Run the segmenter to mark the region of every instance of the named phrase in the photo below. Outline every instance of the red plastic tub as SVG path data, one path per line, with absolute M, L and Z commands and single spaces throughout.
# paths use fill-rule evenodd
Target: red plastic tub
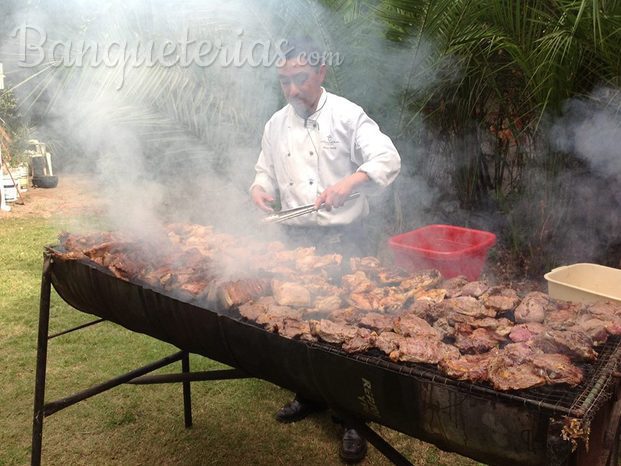
M 470 280 L 477 280 L 485 263 L 488 251 L 495 243 L 496 235 L 486 231 L 470 229 L 456 226 L 436 224 L 426 226 L 415 230 L 391 237 L 388 244 L 394 253 L 396 265 L 414 271 L 434 268 L 440 271 L 445 278 L 464 275 Z

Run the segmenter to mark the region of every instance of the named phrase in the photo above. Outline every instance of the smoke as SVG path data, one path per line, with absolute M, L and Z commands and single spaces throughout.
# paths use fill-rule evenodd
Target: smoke
M 558 150 L 568 153 L 573 153 L 588 163 L 592 170 L 599 175 L 621 181 L 621 159 L 619 155 L 619 145 L 621 141 L 621 90 L 601 87 L 596 89 L 586 98 L 569 100 L 564 106 L 563 116 L 556 122 L 551 131 L 552 143 Z
M 578 261 L 606 263 L 618 267 L 621 248 L 619 233 L 621 229 L 621 218 L 618 214 L 621 208 L 621 159 L 618 154 L 621 143 L 621 93 L 618 89 L 599 87 L 587 96 L 568 100 L 564 106 L 562 115 L 553 124 L 550 131 L 550 141 L 553 148 L 566 155 L 577 157 L 585 167 L 568 171 L 558 180 L 561 195 L 558 200 L 558 206 L 563 209 L 564 216 L 560 231 L 564 233 L 559 255 L 565 262 Z
M 422 125 L 419 119 L 409 121 L 407 101 L 422 95 L 439 82 L 457 78 L 458 71 L 448 58 L 438 67 L 434 45 L 424 40 L 399 45 L 385 40 L 382 23 L 362 22 L 335 21 L 336 13 L 313 2 L 276 0 L 256 2 L 234 1 L 221 3 L 187 0 L 171 3 L 135 0 L 112 0 L 96 3 L 73 0 L 14 6 L 11 17 L 5 18 L 6 32 L 1 42 L 0 57 L 11 74 L 11 84 L 24 83 L 13 89 L 36 130 L 36 137 L 51 144 L 61 174 L 76 170 L 91 178 L 98 196 L 107 202 L 107 223 L 113 228 L 140 235 L 147 240 L 157 240 L 163 234 L 162 225 L 173 220 L 211 224 L 221 231 L 267 239 L 281 239 L 276 228 L 267 228 L 259 222 L 262 215 L 251 203 L 247 189 L 252 181 L 264 123 L 285 103 L 272 65 L 280 40 L 293 35 L 310 34 L 328 53 L 330 68 L 325 88 L 360 104 L 404 152 L 418 151 L 412 140 L 402 140 L 402 130 Z M 399 200 L 404 218 L 401 227 L 429 222 L 437 194 L 419 173 L 405 168 L 399 180 Z M 370 230 L 380 239 L 395 216 L 391 189 L 373 200 Z

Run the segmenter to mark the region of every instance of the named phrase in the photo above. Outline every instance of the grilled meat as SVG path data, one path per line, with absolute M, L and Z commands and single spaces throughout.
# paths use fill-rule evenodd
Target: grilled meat
M 384 314 L 370 312 L 364 314 L 359 321 L 359 325 L 379 332 L 392 331 L 394 327 L 394 317 Z
M 350 268 L 353 273 L 358 271 L 367 272 L 373 272 L 377 271 L 381 268 L 381 264 L 379 260 L 375 257 L 368 256 L 366 257 L 354 257 L 350 258 Z
M 433 301 L 425 299 L 421 300 L 417 300 L 411 303 L 407 308 L 408 312 L 409 312 L 421 318 L 429 321 L 433 321 L 437 320 L 440 316 L 444 315 L 441 311 L 436 314 Z
M 360 318 L 360 311 L 353 307 L 345 307 L 333 311 L 328 314 L 329 319 L 335 322 L 344 323 L 355 324 Z
M 432 269 L 412 274 L 399 283 L 400 288 L 405 291 L 418 290 L 420 291 L 432 288 L 439 284 L 442 280 L 442 274 L 437 270 Z
M 493 348 L 498 347 L 502 337 L 498 338 L 495 334 L 493 330 L 482 328 L 477 328 L 473 330 L 469 330 L 467 324 L 464 328 L 456 328 L 455 337 L 455 346 L 464 354 L 473 354 L 486 353 Z
M 540 333 L 544 331 L 545 327 L 541 324 L 537 323 L 529 323 L 527 324 L 519 324 L 512 327 L 509 335 L 509 339 L 513 342 L 526 342 L 530 340 Z
M 437 332 L 441 339 L 452 338 L 455 336 L 455 329 L 448 321 L 447 317 L 441 317 L 434 322 L 432 326 L 435 331 Z
M 224 283 L 218 287 L 218 298 L 220 303 L 226 308 L 231 308 L 239 305 L 269 293 L 271 289 L 269 280 L 261 279 L 245 279 Z M 208 285 L 209 282 L 201 284 L 203 289 Z
M 556 310 L 552 310 L 546 313 L 544 320 L 544 325 L 548 328 L 559 330 L 563 330 L 574 326 L 578 317 L 577 309 L 573 308 L 557 308 Z
M 274 297 L 277 303 L 281 305 L 287 305 L 299 307 L 310 307 L 311 303 L 311 296 L 309 290 L 301 284 L 290 282 L 285 282 L 274 279 L 271 284 Z
M 489 360 L 488 369 L 488 378 L 495 389 L 504 391 L 525 389 L 542 385 L 546 383 L 546 379 L 541 373 L 530 361 L 532 354 L 532 349 L 523 343 L 516 343 L 508 345 Z
M 359 270 L 351 274 L 344 275 L 341 280 L 344 288 L 347 292 L 352 293 L 364 293 L 369 292 L 376 289 L 376 285 L 370 280 L 364 271 Z
M 255 302 L 251 301 L 243 304 L 238 307 L 240 315 L 248 320 L 252 321 L 256 321 L 261 315 L 267 313 L 270 305 L 260 302 Z
M 442 360 L 455 358 L 459 357 L 459 351 L 453 346 L 444 343 L 436 337 L 425 335 L 426 336 L 408 337 L 399 340 L 397 349 L 391 352 L 389 356 L 391 360 L 395 361 L 436 364 Z
M 556 308 L 549 296 L 541 292 L 536 291 L 527 294 L 522 301 L 516 308 L 514 313 L 516 322 L 521 323 L 526 323 L 530 322 L 543 323 L 545 319 L 546 311 Z
M 497 353 L 496 349 L 486 353 L 467 355 L 455 358 L 444 359 L 440 361 L 439 366 L 447 376 L 460 380 L 465 380 L 473 382 L 480 382 L 488 380 L 488 368 L 489 362 Z
M 362 352 L 366 351 L 374 346 L 377 334 L 368 329 L 362 328 L 358 328 L 354 337 L 344 342 L 342 346 L 343 350 L 349 353 Z
M 586 314 L 579 317 L 578 318 L 575 326 L 569 328 L 570 331 L 582 332 L 590 337 L 594 345 L 598 346 L 605 343 L 608 339 L 607 322 L 594 317 L 589 314 Z
M 514 310 L 520 301 L 516 291 L 510 288 L 496 286 L 488 289 L 481 297 L 484 305 L 488 308 L 501 312 Z
M 580 360 L 593 361 L 597 358 L 597 354 L 593 348 L 593 343 L 591 338 L 583 332 L 577 331 L 572 331 L 546 330 L 538 335 L 532 340 L 534 346 L 547 353 L 557 353 L 566 354 Z
M 581 383 L 583 379 L 583 371 L 572 363 L 569 357 L 563 354 L 533 354 L 531 361 L 536 370 L 537 374 L 542 376 L 548 384 L 556 384 L 565 383 L 571 386 L 575 386 Z
M 450 278 L 443 281 L 440 287 L 447 290 L 446 298 L 452 298 L 457 297 L 461 295 L 462 289 L 468 283 L 468 279 L 465 276 L 461 275 L 459 276 Z
M 306 341 L 316 341 L 316 338 L 311 334 L 309 322 L 291 318 L 284 318 L 281 324 L 277 330 L 279 334 L 287 338 L 294 339 L 298 339 Z
M 312 335 L 328 343 L 341 344 L 354 338 L 357 334 L 357 328 L 349 325 L 337 323 L 325 319 L 319 320 L 321 321 L 311 320 L 309 323 Z
M 426 337 L 428 336 L 433 338 L 440 339 L 440 335 L 438 333 L 428 322 L 413 314 L 409 313 L 408 314 L 404 314 L 398 317 L 394 321 L 394 331 L 399 334 L 406 337 Z
M 461 289 L 460 296 L 470 296 L 476 298 L 478 298 L 484 294 L 489 289 L 489 285 L 487 283 L 480 281 L 472 281 L 474 282 L 469 282 L 464 285 Z
M 483 303 L 473 297 L 467 296 L 460 297 L 445 299 L 443 302 L 436 305 L 435 309 L 442 311 L 446 315 L 457 313 L 475 318 L 496 317 L 496 311 L 483 305 Z
M 413 294 L 417 301 L 429 301 L 433 303 L 439 303 L 443 301 L 446 296 L 446 289 L 441 289 L 434 288 L 432 289 L 420 289 Z
M 553 300 L 543 293 L 530 293 L 521 301 L 513 289 L 501 286 L 491 287 L 482 281 L 468 282 L 463 276 L 442 281 L 438 271 L 411 272 L 383 267 L 375 257 L 350 259 L 351 274 L 342 275 L 342 257 L 337 255 L 316 256 L 314 248 L 287 249 L 279 242 L 265 243 L 216 232 L 209 226 L 173 224 L 166 227 L 156 249 L 120 234 L 64 235 L 60 237 L 66 252 L 57 253 L 65 260 L 91 260 L 122 279 L 135 281 L 206 304 L 217 301 L 224 310 L 237 308 L 240 316 L 286 338 L 339 344 L 347 352 L 361 352 L 375 347 L 395 361 L 438 364 L 447 375 L 461 380 L 482 381 L 487 379 L 497 390 L 515 390 L 543 384 L 566 383 L 573 386 L 582 380 L 582 372 L 571 360 L 594 360 L 597 355 L 592 346 L 605 342 L 609 335 L 621 335 L 621 305 L 614 303 L 579 304 Z M 496 314 L 504 313 L 518 324 Z
M 378 337 L 375 340 L 375 347 L 381 351 L 388 355 L 399 348 L 399 342 L 406 338 L 396 333 L 389 331 L 385 331 L 380 333 Z
M 343 301 L 340 296 L 336 295 L 329 296 L 321 296 L 315 299 L 313 303 L 313 309 L 322 312 L 326 312 L 335 311 L 341 308 Z

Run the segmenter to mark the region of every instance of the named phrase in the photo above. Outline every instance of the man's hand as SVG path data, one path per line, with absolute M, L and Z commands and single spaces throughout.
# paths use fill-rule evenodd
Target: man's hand
M 355 173 L 342 179 L 333 185 L 325 189 L 317 198 L 315 204 L 315 208 L 319 209 L 322 204 L 326 210 L 330 211 L 333 207 L 337 208 L 343 205 L 354 189 L 367 182 L 369 178 L 367 174 L 363 172 L 355 172 Z
M 273 209 L 270 204 L 274 201 L 273 197 L 264 191 L 264 189 L 259 186 L 255 186 L 251 191 L 251 197 L 254 203 L 262 210 L 266 212 L 273 212 Z

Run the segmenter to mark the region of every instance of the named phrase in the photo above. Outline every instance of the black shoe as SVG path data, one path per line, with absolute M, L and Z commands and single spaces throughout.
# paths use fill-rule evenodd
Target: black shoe
M 289 423 L 298 421 L 303 419 L 310 414 L 321 410 L 322 408 L 314 403 L 303 400 L 299 400 L 296 396 L 296 398 L 282 407 L 276 414 L 276 420 L 282 423 Z
M 346 428 L 343 436 L 340 454 L 341 459 L 347 463 L 356 463 L 361 461 L 365 458 L 367 450 L 367 443 L 365 439 L 361 437 L 355 429 Z

